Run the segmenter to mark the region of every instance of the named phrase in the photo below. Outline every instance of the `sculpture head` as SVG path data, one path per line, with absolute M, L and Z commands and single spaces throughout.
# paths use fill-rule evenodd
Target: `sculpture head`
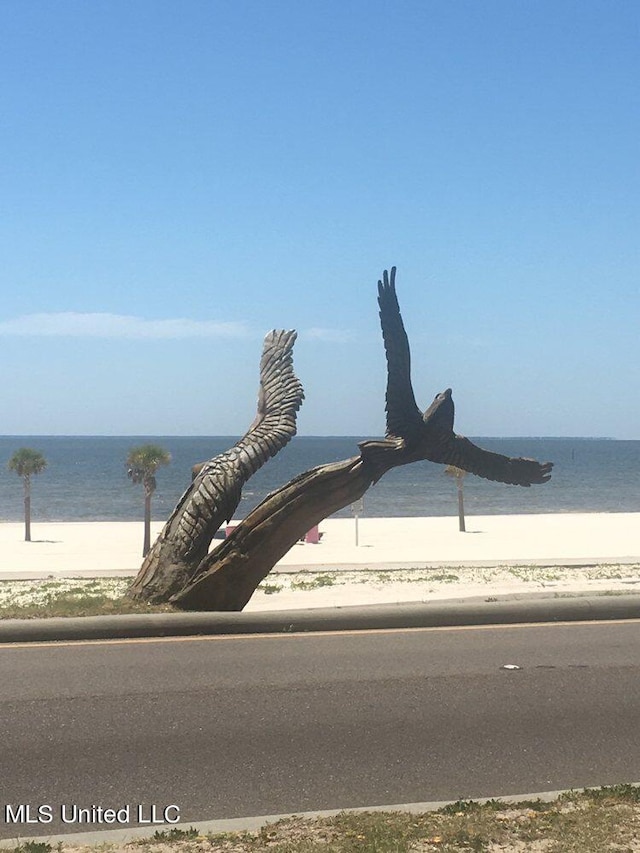
M 425 424 L 443 430 L 452 431 L 454 422 L 454 404 L 452 398 L 452 389 L 448 388 L 443 392 L 437 394 L 432 403 L 424 413 L 423 418 Z

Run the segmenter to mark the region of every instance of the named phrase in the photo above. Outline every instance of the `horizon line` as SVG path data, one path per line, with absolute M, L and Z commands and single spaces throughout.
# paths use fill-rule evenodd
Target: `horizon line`
M 186 438 L 209 439 L 239 439 L 246 433 L 219 434 L 189 433 L 44 433 L 0 433 L 0 439 L 11 438 L 152 438 Z M 474 440 L 517 440 L 528 439 L 570 441 L 594 440 L 607 441 L 636 441 L 640 439 L 619 439 L 613 436 L 541 435 L 473 435 L 468 437 Z M 366 440 L 381 437 L 377 435 L 348 434 L 311 434 L 295 435 L 291 440 L 313 438 L 330 438 Z

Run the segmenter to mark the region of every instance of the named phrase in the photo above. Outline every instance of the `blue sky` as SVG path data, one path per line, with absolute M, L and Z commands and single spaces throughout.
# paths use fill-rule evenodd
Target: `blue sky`
M 606 436 L 640 439 L 640 295 L 640 6 L 636 1 L 478 0 L 205 0 L 6 0 L 1 4 L 0 107 L 0 250 L 0 343 L 3 395 L 1 434 L 240 434 L 254 418 L 261 339 L 269 328 L 296 328 L 295 366 L 307 394 L 299 419 L 299 434 L 383 434 L 385 365 L 377 314 L 376 281 L 385 267 L 398 266 L 397 290 L 411 344 L 415 395 L 423 409 L 444 387 L 454 388 L 457 432 L 470 435 Z

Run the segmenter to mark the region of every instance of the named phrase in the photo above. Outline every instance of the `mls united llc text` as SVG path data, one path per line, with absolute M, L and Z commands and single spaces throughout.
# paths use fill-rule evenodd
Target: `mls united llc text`
M 65 824 L 100 824 L 123 825 L 133 824 L 146 825 L 176 824 L 180 822 L 180 807 L 174 804 L 164 806 L 139 804 L 108 808 L 98 805 L 83 807 L 72 804 L 63 804 L 56 806 L 49 804 L 34 805 L 26 804 L 4 804 L 4 820 L 6 824 L 48 824 L 58 818 Z

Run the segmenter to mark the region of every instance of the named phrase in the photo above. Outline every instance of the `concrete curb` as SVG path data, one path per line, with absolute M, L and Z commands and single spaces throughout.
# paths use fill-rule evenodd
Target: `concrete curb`
M 353 606 L 253 613 L 213 613 L 154 614 L 0 621 L 0 643 L 39 642 L 183 636 L 294 633 L 317 632 L 336 630 L 369 630 L 477 625 L 640 619 L 640 595 L 591 595 L 565 598 L 490 601 L 477 599 L 466 601 Z

